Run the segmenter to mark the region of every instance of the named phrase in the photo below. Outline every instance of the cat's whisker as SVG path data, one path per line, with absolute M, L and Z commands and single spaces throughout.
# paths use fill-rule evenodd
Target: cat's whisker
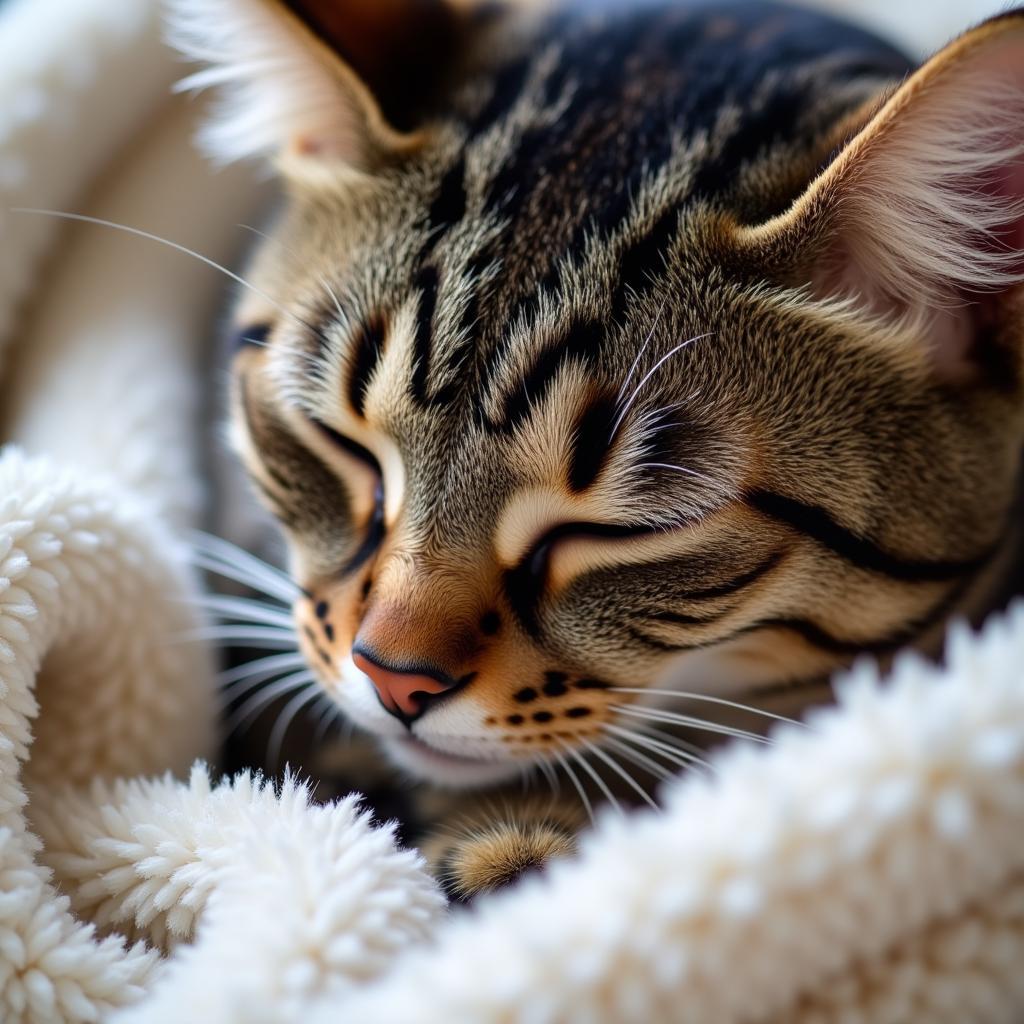
M 576 763 L 588 774 L 610 805 L 620 814 L 624 813 L 622 806 L 613 794 L 604 780 L 594 768 L 579 751 L 574 749 L 566 744 L 562 744 L 563 748 Z
M 300 589 L 286 573 L 240 548 L 215 536 L 194 530 L 190 536 L 194 560 L 202 559 L 216 564 L 203 566 L 211 571 L 242 582 L 254 581 L 258 590 L 288 605 L 300 594 Z M 236 575 L 223 571 L 225 567 L 234 571 Z M 246 579 L 239 580 L 238 574 L 245 574 Z
M 206 596 L 188 603 L 207 610 L 222 619 L 240 623 L 276 625 L 293 628 L 293 621 L 290 612 L 277 606 L 242 598 L 218 596 Z
M 230 623 L 226 624 L 199 627 L 182 635 L 183 640 L 206 640 L 222 642 L 233 641 L 245 642 L 250 641 L 259 642 L 264 641 L 281 643 L 290 648 L 295 648 L 296 638 L 294 631 L 283 627 L 263 625 L 252 625 Z
M 271 732 L 268 742 L 266 764 L 280 767 L 280 761 L 283 747 L 288 731 L 303 708 L 315 701 L 320 694 L 320 690 L 314 680 L 295 696 L 291 698 L 278 715 Z
M 652 689 L 640 687 L 621 687 L 613 686 L 608 688 L 608 692 L 641 695 L 646 694 L 662 697 L 671 697 L 715 704 L 760 716 L 783 723 L 796 725 L 806 728 L 805 724 L 797 720 L 763 710 L 753 706 L 706 694 L 694 693 L 689 691 L 666 689 Z
M 605 751 L 581 736 L 580 743 L 594 756 L 606 764 L 621 778 L 649 805 L 656 810 L 658 810 L 657 804 L 642 786 L 618 763 Z
M 639 768 L 661 781 L 667 781 L 675 776 L 671 771 L 640 752 L 629 747 L 620 740 L 610 736 L 604 736 L 604 744 L 615 751 L 621 756 Z
M 556 772 L 546 758 L 539 758 L 535 763 L 535 767 L 539 769 L 546 779 L 554 797 L 557 799 L 561 791 L 561 785 Z
M 219 713 L 224 714 L 239 706 L 240 701 L 257 692 L 261 692 L 267 687 L 284 678 L 287 673 L 282 673 L 258 679 L 241 681 L 233 687 L 232 692 L 220 691 L 215 695 Z
M 219 605 L 223 607 L 225 602 L 238 602 L 233 606 L 244 612 L 252 608 L 283 614 L 291 614 L 291 607 L 289 603 L 269 595 L 261 594 L 257 597 L 243 596 L 237 596 L 231 593 L 224 593 L 217 591 L 209 591 L 194 597 L 183 599 L 188 603 L 202 607 L 215 608 Z
M 205 265 L 220 272 L 230 279 L 263 299 L 285 316 L 324 340 L 317 329 L 299 318 L 291 311 L 263 291 L 219 263 L 186 246 L 150 232 L 127 225 L 87 215 L 39 208 L 16 207 L 9 209 L 11 213 L 46 216 L 104 227 L 157 243 L 194 258 Z
M 324 740 L 331 727 L 344 720 L 341 710 L 325 692 L 321 691 L 318 695 L 318 701 L 322 706 L 319 713 L 311 740 L 311 744 L 314 749 Z
M 592 804 L 580 780 L 564 755 L 558 751 L 551 751 L 575 789 L 586 812 L 592 827 L 595 822 Z
M 249 589 L 257 591 L 282 603 L 288 603 L 296 595 L 275 584 L 271 583 L 235 566 L 217 559 L 212 559 L 194 551 L 190 558 L 191 564 L 199 569 L 239 584 Z
M 226 734 L 231 735 L 254 720 L 260 712 L 275 700 L 298 689 L 307 687 L 316 681 L 309 671 L 305 670 L 288 676 L 261 689 L 258 693 L 244 701 L 228 718 L 224 726 Z
M 271 680 L 279 678 L 285 675 L 308 667 L 301 657 L 289 662 L 287 666 L 283 665 L 272 670 L 256 672 L 234 681 L 220 688 L 218 692 L 225 704 L 229 704 L 237 700 L 243 695 Z
M 306 661 L 297 650 L 289 653 L 264 657 L 247 661 L 237 666 L 218 673 L 217 680 L 219 687 L 223 689 L 229 688 L 233 683 L 257 676 L 265 677 L 278 671 L 301 667 Z
M 343 322 L 347 321 L 347 316 L 338 296 L 330 284 L 325 275 L 320 275 L 321 284 L 334 304 L 339 319 Z
M 604 730 L 613 734 L 628 744 L 632 744 L 639 749 L 667 761 L 675 767 L 687 768 L 698 760 L 696 756 L 684 751 L 672 748 L 668 745 L 660 743 L 648 734 L 640 733 L 633 729 L 626 729 L 607 723 Z
M 656 739 L 649 734 L 607 723 L 605 729 L 624 741 L 680 767 L 688 769 L 698 765 L 707 769 L 711 765 L 707 760 L 667 742 Z
M 692 477 L 710 485 L 717 486 L 718 482 L 712 477 L 699 471 L 673 464 L 655 462 L 640 463 L 635 466 L 636 469 L 661 469 L 678 472 L 685 475 Z
M 276 676 L 253 680 L 246 680 L 239 683 L 231 693 L 223 691 L 217 693 L 216 701 L 219 712 L 223 714 L 238 706 L 238 702 L 255 692 L 260 691 L 277 679 L 283 678 L 284 672 Z
M 674 733 L 667 732 L 654 723 L 634 722 L 629 727 L 638 734 L 646 736 L 673 750 L 683 753 L 704 764 L 711 765 L 707 760 L 707 748 L 696 743 L 687 740 Z
M 343 321 L 347 319 L 344 309 L 336 293 L 325 275 L 321 274 L 318 277 L 321 285 L 332 300 L 339 316 Z M 251 225 L 240 223 L 236 225 L 239 229 L 250 232 L 265 241 L 274 241 L 269 234 Z M 278 240 L 277 245 L 297 264 L 302 261 L 294 248 L 285 245 Z
M 734 727 L 726 726 L 696 717 L 683 715 L 659 709 L 621 705 L 612 705 L 611 709 L 619 713 L 655 721 L 684 726 L 697 730 L 770 745 L 771 740 L 760 734 Z
M 658 360 L 640 381 L 628 400 L 621 407 L 611 430 L 611 438 L 614 440 L 623 421 L 644 387 L 663 365 L 674 356 L 696 342 L 705 338 L 710 337 L 713 332 L 706 333 L 692 337 L 676 346 Z
M 616 404 L 621 403 L 624 394 L 642 358 L 650 344 L 669 300 L 665 299 L 662 303 L 649 332 L 627 373 L 616 396 Z

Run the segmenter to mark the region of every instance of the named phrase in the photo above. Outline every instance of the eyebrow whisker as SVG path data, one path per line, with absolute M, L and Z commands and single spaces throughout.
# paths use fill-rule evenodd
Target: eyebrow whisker
M 629 398 L 621 408 L 612 428 L 611 437 L 614 440 L 623 421 L 629 410 L 635 402 L 643 388 L 662 366 L 674 356 L 696 342 L 711 336 L 713 332 L 706 333 L 692 337 L 676 346 L 658 360 L 654 365 L 643 377 Z
M 326 341 L 318 330 L 312 325 L 304 321 L 272 297 L 237 274 L 208 257 L 182 244 L 139 228 L 88 215 L 45 209 L 25 207 L 13 207 L 8 211 L 13 213 L 38 215 L 101 226 L 161 244 L 176 251 L 192 257 L 223 274 L 268 302 L 278 311 L 296 323 L 317 335 L 322 341 Z

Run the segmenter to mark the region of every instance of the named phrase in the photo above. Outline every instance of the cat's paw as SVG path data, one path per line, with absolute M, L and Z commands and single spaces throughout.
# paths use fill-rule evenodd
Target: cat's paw
M 432 861 L 436 877 L 453 903 L 465 903 L 480 895 L 509 885 L 527 873 L 541 869 L 553 859 L 570 855 L 576 851 L 577 837 L 575 827 L 555 817 L 546 816 L 530 820 L 511 819 L 476 825 L 462 833 L 436 840 L 427 858 Z

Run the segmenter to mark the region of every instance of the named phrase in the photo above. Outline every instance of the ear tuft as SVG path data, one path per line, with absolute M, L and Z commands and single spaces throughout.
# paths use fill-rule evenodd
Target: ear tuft
M 887 126 L 850 156 L 861 165 L 849 168 L 850 180 L 843 185 L 839 221 L 841 236 L 833 266 L 848 274 L 853 291 L 864 290 L 881 306 L 943 305 L 967 295 L 1002 290 L 1024 279 L 1024 46 L 1020 46 L 1020 82 L 988 71 L 969 71 L 945 88 L 938 86 L 905 114 L 907 124 Z
M 291 149 L 298 155 L 337 159 L 362 170 L 371 166 L 385 153 L 408 145 L 408 138 L 394 131 L 385 121 L 373 96 L 357 75 L 286 6 L 276 0 L 166 0 L 168 41 L 188 59 L 208 65 L 179 83 L 180 90 L 217 88 L 222 100 L 214 118 L 201 132 L 200 143 L 219 163 L 254 157 L 275 157 Z
M 819 298 L 850 297 L 874 313 L 936 320 L 987 293 L 999 293 L 1024 281 L 1024 11 L 1019 10 L 990 20 L 959 38 L 926 63 L 880 105 L 788 212 L 762 225 L 738 231 L 739 243 L 768 262 L 813 262 L 812 285 Z M 963 337 L 960 327 L 948 337 Z

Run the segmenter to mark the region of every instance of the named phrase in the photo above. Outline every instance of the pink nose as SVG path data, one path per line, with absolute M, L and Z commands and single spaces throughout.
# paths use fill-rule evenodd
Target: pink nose
M 369 677 L 386 709 L 393 714 L 403 717 L 413 717 L 421 711 L 417 694 L 438 694 L 447 691 L 451 686 L 430 676 L 415 673 L 397 672 L 386 669 L 374 663 L 361 653 L 353 652 L 353 660 L 356 666 Z

